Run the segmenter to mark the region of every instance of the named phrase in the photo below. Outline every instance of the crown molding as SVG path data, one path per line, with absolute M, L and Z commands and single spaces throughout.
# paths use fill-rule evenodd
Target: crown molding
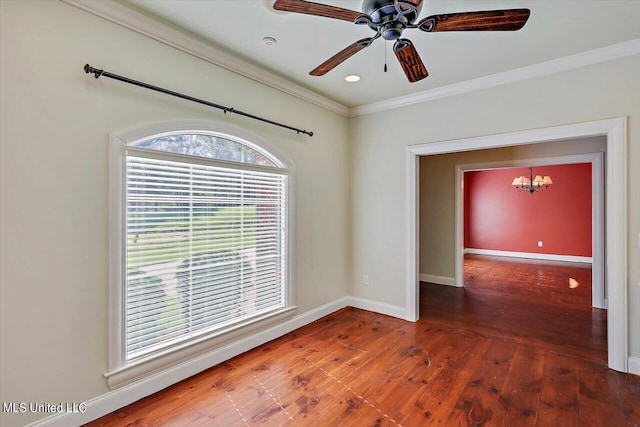
M 640 38 L 536 64 L 403 96 L 350 108 L 346 106 L 303 87 L 223 50 L 130 8 L 113 0 L 61 0 L 66 3 L 74 6 L 197 57 L 208 62 L 343 116 L 352 117 L 380 112 L 502 85 L 614 60 L 640 54 Z
M 612 45 L 536 64 L 457 83 L 420 92 L 409 95 L 351 108 L 349 112 L 349 117 L 375 113 L 451 96 L 457 95 L 547 75 L 591 65 L 610 61 L 629 56 L 640 54 L 640 38 Z
M 303 100 L 344 116 L 349 116 L 350 108 L 303 87 L 245 60 L 239 58 L 223 50 L 213 46 L 166 24 L 116 2 L 112 0 L 62 0 L 62 1 L 141 34 L 197 57 L 208 62 Z

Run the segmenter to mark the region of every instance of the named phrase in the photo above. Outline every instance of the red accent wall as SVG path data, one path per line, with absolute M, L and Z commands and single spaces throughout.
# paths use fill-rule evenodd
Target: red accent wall
M 524 175 L 529 177 L 529 168 L 519 168 L 464 172 L 464 246 L 467 248 L 592 257 L 591 217 L 592 213 L 591 164 L 579 164 L 533 167 L 533 175 L 549 175 L 554 182 L 548 190 L 531 195 L 525 192 L 517 192 L 511 184 L 514 177 Z M 538 241 L 543 241 L 543 247 L 538 247 Z

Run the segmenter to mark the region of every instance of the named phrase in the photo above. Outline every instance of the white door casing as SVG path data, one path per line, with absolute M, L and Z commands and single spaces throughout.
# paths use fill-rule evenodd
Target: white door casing
M 419 156 L 468 151 L 557 141 L 569 139 L 600 136 L 606 136 L 605 211 L 604 232 L 605 240 L 605 281 L 607 288 L 608 316 L 608 366 L 612 369 L 628 373 L 627 313 L 627 184 L 626 154 L 627 150 L 627 128 L 626 117 L 617 118 L 522 131 L 421 144 L 406 147 L 405 157 L 406 167 L 406 264 L 405 286 L 406 294 L 406 320 L 417 321 L 419 314 L 419 289 L 418 266 L 419 253 L 418 240 L 419 226 L 418 203 L 419 186 L 418 182 Z

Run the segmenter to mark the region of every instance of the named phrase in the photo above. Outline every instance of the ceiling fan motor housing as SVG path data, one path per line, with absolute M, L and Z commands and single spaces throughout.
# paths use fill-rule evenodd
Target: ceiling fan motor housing
M 363 5 L 363 12 L 371 17 L 371 22 L 368 23 L 369 27 L 376 31 L 380 30 L 382 37 L 387 40 L 397 40 L 401 36 L 406 24 L 412 24 L 417 18 L 420 12 L 422 5 L 417 6 L 411 11 L 399 17 L 393 0 L 364 0 Z
M 364 13 L 370 16 L 374 24 L 380 24 L 385 22 L 392 21 L 394 16 L 397 12 L 395 8 L 393 0 L 364 0 L 362 8 Z M 408 23 L 412 23 L 417 19 L 423 4 L 419 4 L 413 11 L 404 15 Z M 371 26 L 375 31 L 376 27 Z

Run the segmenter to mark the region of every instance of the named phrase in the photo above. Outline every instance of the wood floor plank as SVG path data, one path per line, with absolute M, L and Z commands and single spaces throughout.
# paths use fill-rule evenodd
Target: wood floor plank
M 439 343 L 444 342 L 445 338 L 443 333 L 437 334 L 433 333 L 422 337 L 421 342 L 417 343 L 410 340 L 406 341 L 405 345 L 391 350 L 394 357 L 387 357 L 389 369 L 384 373 L 380 371 L 377 376 L 368 376 L 362 379 L 361 384 L 357 386 L 378 406 L 385 407 L 388 414 L 397 420 L 405 420 L 414 408 L 414 404 L 431 385 L 433 380 L 443 368 L 437 356 L 430 354 L 431 349 L 439 347 Z
M 499 398 L 503 390 L 505 381 L 517 348 L 517 344 L 511 344 L 495 340 L 490 340 L 489 345 L 481 360 L 471 376 L 465 388 L 460 394 L 456 403 L 445 425 L 476 426 L 493 425 L 493 415 L 503 410 Z
M 579 384 L 578 369 L 579 362 L 573 358 L 556 354 L 549 354 L 544 360 L 544 368 L 543 381 L 538 408 L 537 425 L 572 427 L 581 425 L 580 414 Z
M 411 411 L 402 423 L 406 425 L 419 425 L 423 423 L 442 423 L 447 419 L 454 407 L 458 397 L 468 382 L 473 372 L 489 345 L 488 341 L 466 331 L 453 330 L 449 332 L 450 339 L 442 346 L 433 350 L 432 359 L 439 371 L 431 380 L 428 387 L 414 403 L 415 408 L 419 408 L 419 411 Z
M 509 371 L 498 397 L 498 401 L 502 407 L 493 417 L 495 425 L 514 426 L 531 426 L 536 425 L 540 394 L 543 381 L 543 369 L 544 361 L 533 347 L 518 345 L 516 352 L 510 364 Z
M 636 376 L 618 373 L 598 364 L 592 363 L 583 363 L 578 366 L 580 413 L 582 425 L 640 426 L 640 382 Z

